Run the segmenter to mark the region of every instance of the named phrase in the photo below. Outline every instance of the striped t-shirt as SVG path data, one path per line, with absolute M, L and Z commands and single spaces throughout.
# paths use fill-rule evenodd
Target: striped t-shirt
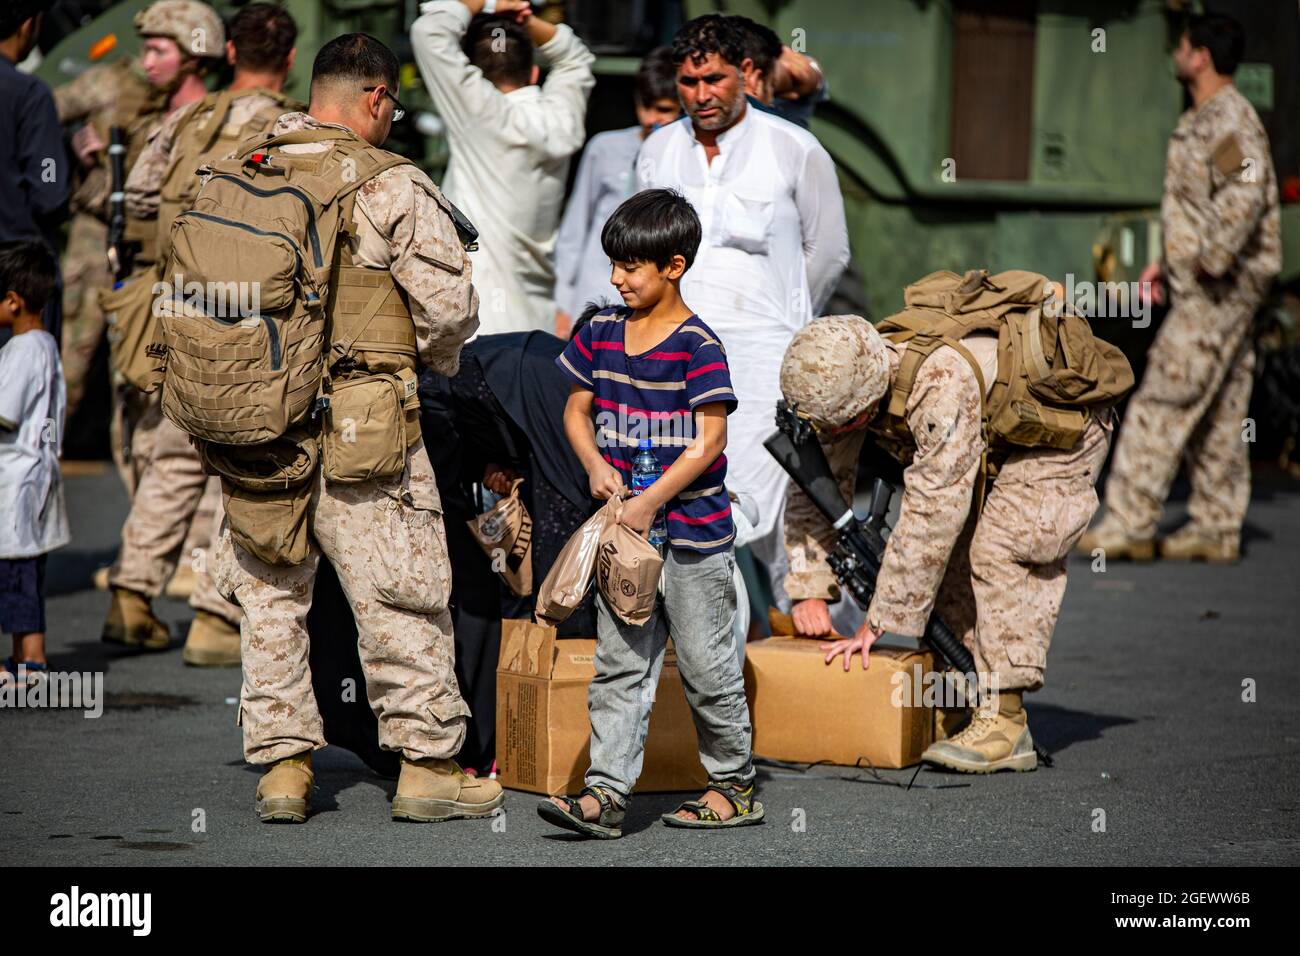
M 576 384 L 593 392 L 596 441 L 605 461 L 621 471 L 625 485 L 631 488 L 633 461 L 641 438 L 651 438 L 660 467 L 665 471 L 696 437 L 693 409 L 701 405 L 724 401 L 729 415 L 737 404 L 722 343 L 698 316 L 691 316 L 651 351 L 628 356 L 623 340 L 629 308 L 610 308 L 599 313 L 582 327 L 556 362 Z M 725 483 L 726 455 L 722 455 L 664 507 L 670 546 L 708 554 L 730 548 L 735 534 Z

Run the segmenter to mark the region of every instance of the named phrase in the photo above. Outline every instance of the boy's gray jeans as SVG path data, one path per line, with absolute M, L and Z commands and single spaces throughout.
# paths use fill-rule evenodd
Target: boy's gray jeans
M 598 641 L 595 657 L 596 675 L 589 686 L 589 710 L 591 723 L 590 764 L 584 783 L 613 789 L 626 801 L 641 772 L 649 718 L 664 659 L 667 638 L 671 632 L 679 670 L 698 734 L 700 760 L 711 780 L 747 783 L 756 775 L 752 763 L 751 728 L 742 672 L 731 623 L 736 611 L 734 550 L 706 555 L 669 547 L 664 560 L 661 598 L 644 626 L 628 626 L 614 616 L 598 594 Z

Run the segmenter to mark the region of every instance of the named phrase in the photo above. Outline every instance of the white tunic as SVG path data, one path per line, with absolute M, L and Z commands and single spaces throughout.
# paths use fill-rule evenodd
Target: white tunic
M 794 333 L 822 311 L 850 255 L 843 204 L 832 159 L 811 133 L 787 121 L 747 106 L 740 122 L 718 136 L 719 153 L 710 165 L 687 117 L 668 125 L 647 137 L 638 156 L 638 188 L 671 187 L 685 195 L 700 216 L 704 238 L 695 261 L 681 281 L 682 298 L 723 341 L 739 406 L 728 420 L 728 486 L 755 499 L 759 513 L 751 547 L 767 563 L 778 561 L 783 550 L 779 529 L 787 477 L 761 443 L 773 433 L 781 360 Z
M 421 5 L 422 15 L 411 25 L 411 43 L 421 76 L 447 129 L 451 157 L 441 190 L 479 230 L 479 250 L 471 254 L 474 285 L 480 295 L 480 334 L 554 328 L 554 250 L 570 158 L 584 144 L 586 103 L 594 83 L 593 56 L 566 25 L 557 25 L 555 37 L 536 49 L 541 64 L 550 66 L 545 82 L 502 94 L 465 56 L 460 45 L 471 18 L 468 8 L 457 0 L 436 0 Z
M 13 336 L 0 350 L 0 558 L 26 558 L 38 556 L 67 544 L 70 538 L 59 468 L 64 421 L 66 394 L 58 347 L 50 333 L 38 329 Z

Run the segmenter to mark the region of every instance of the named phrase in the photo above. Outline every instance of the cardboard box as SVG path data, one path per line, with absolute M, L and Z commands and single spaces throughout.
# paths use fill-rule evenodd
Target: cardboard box
M 754 735 L 753 743 L 755 755 L 796 763 L 827 762 L 840 765 L 900 768 L 917 763 L 923 750 L 934 740 L 936 719 L 933 708 L 913 705 L 912 679 L 919 664 L 921 675 L 933 671 L 935 660 L 932 652 L 886 647 L 872 648 L 869 668 L 864 671 L 857 657 L 847 674 L 840 660 L 827 667 L 821 640 L 786 637 L 776 637 L 748 643 L 745 671 Z M 894 677 L 901 672 L 907 675 L 907 680 Z
M 577 794 L 589 765 L 588 746 L 591 731 L 587 706 L 587 688 L 594 675 L 595 639 L 557 639 L 555 629 L 523 620 L 502 621 L 501 649 L 497 673 L 496 752 L 499 780 L 504 787 L 550 795 Z M 699 791 L 708 780 L 699 760 L 696 732 L 670 645 L 664 662 L 649 725 L 642 772 L 634 792 Z

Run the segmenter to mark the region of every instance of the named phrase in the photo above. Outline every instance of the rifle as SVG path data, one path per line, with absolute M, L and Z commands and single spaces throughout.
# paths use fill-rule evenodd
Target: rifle
M 877 449 L 870 464 L 873 481 L 869 514 L 865 520 L 858 519 L 841 494 L 824 452 L 809 423 L 797 415 L 797 406 L 778 399 L 776 417 L 778 431 L 763 443 L 796 484 L 822 513 L 839 536 L 827 560 L 838 581 L 860 607 L 866 610 L 874 594 L 890 530 L 887 515 L 896 485 L 901 484 L 901 469 Z M 923 640 L 942 655 L 948 664 L 970 683 L 976 665 L 970 652 L 936 614 L 932 614 L 927 623 Z
M 110 128 L 110 144 L 108 150 L 110 164 L 111 188 L 109 199 L 110 212 L 108 230 L 108 261 L 115 280 L 123 280 L 131 271 L 131 256 L 125 240 L 126 219 L 125 208 L 125 160 L 127 149 L 125 142 L 125 130 L 120 126 L 115 125 Z

